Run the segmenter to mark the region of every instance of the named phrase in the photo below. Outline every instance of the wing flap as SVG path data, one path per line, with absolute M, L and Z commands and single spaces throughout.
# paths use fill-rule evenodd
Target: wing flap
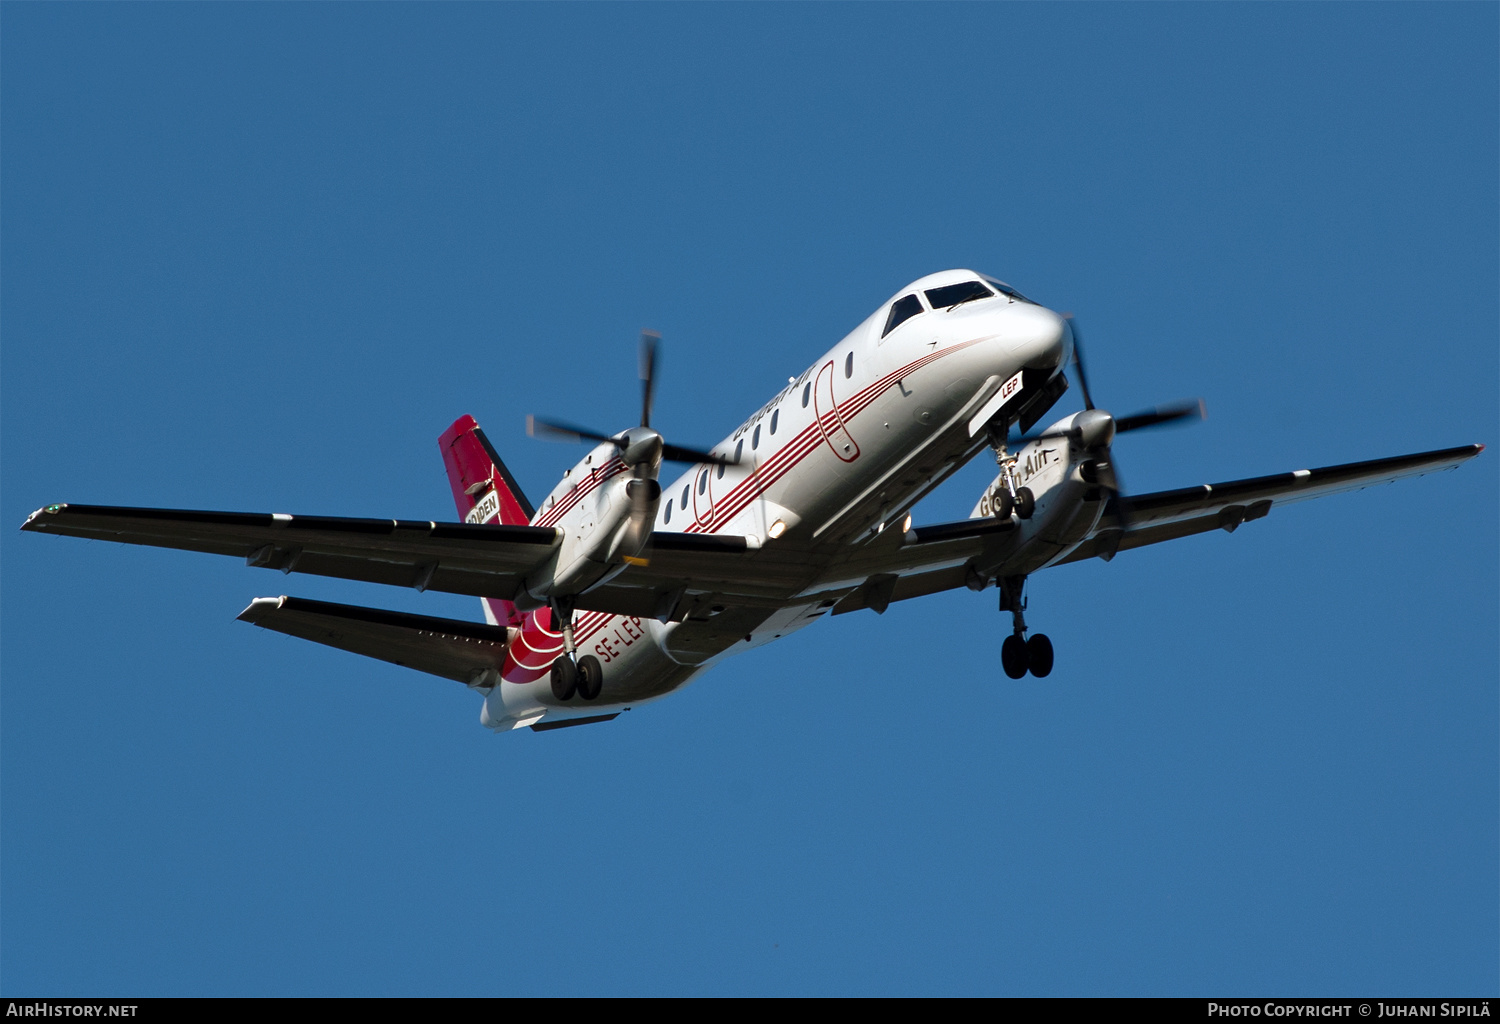
M 790 540 L 774 540 L 761 543 L 758 538 L 654 532 L 639 564 L 631 564 L 604 585 L 579 596 L 577 607 L 634 614 L 679 590 L 725 594 L 757 604 L 776 606 L 802 589 L 810 580 L 815 562 L 808 547 Z
M 237 618 L 263 628 L 468 684 L 492 669 L 497 674 L 503 667 L 509 636 L 504 627 L 283 596 L 256 599 Z

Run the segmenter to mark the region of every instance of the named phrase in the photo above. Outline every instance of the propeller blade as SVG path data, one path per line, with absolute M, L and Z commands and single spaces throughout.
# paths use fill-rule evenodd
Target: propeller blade
M 643 383 L 641 427 L 649 427 L 654 397 L 654 373 L 658 343 L 660 339 L 660 333 L 643 329 L 640 342 L 639 375 Z
M 1086 408 L 1090 410 L 1095 408 L 1088 385 L 1081 348 L 1081 332 L 1078 327 L 1076 319 L 1070 313 L 1063 316 L 1068 323 L 1073 339 L 1072 365 L 1077 369 L 1078 380 Z
M 1115 434 L 1165 425 L 1187 419 L 1201 420 L 1206 418 L 1206 406 L 1202 399 L 1160 405 L 1151 410 L 1120 418 L 1115 420 Z M 1075 429 L 1049 430 L 1008 440 L 1006 444 L 1014 449 L 1036 441 L 1077 437 L 1079 432 Z
M 1096 461 L 1096 474 L 1099 484 L 1107 489 L 1117 500 L 1123 498 L 1120 476 L 1116 467 L 1112 451 L 1107 451 L 1107 457 Z
M 529 436 L 552 440 L 571 442 L 590 441 L 612 443 L 624 453 L 636 446 L 632 458 L 655 460 L 655 447 L 641 448 L 648 440 L 654 445 L 660 444 L 661 459 L 691 464 L 707 463 L 719 466 L 733 465 L 737 462 L 729 457 L 691 448 L 663 443 L 659 433 L 651 430 L 649 425 L 654 397 L 654 382 L 660 334 L 646 330 L 641 333 L 639 375 L 643 383 L 641 426 L 611 436 L 567 423 L 546 420 L 533 416 L 527 416 L 527 432 Z
M 1156 407 L 1148 411 L 1116 419 L 1115 429 L 1117 434 L 1129 431 L 1159 426 L 1189 418 L 1202 419 L 1206 418 L 1206 407 L 1202 399 L 1172 403 Z
M 670 444 L 664 444 L 662 450 L 662 460 L 693 464 L 698 463 L 707 463 L 727 466 L 737 464 L 734 460 L 725 456 Z
M 1133 519 L 1133 508 L 1130 498 L 1124 490 L 1112 450 L 1105 451 L 1105 458 L 1095 460 L 1095 472 L 1097 483 L 1111 494 L 1120 529 L 1128 531 Z
M 618 447 L 621 443 L 620 439 L 571 425 L 549 421 L 528 414 L 527 421 L 527 434 L 532 437 L 563 442 L 577 442 L 588 440 L 613 443 Z

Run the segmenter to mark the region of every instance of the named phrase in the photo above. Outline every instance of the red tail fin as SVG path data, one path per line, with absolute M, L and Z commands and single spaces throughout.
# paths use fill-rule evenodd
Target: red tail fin
M 470 522 L 497 522 L 508 525 L 528 525 L 534 513 L 534 509 L 473 418 L 466 415 L 457 420 L 440 437 L 439 442 L 459 516 Z
M 456 420 L 440 437 L 439 444 L 458 512 L 465 522 L 528 525 L 536 511 L 471 416 L 465 415 Z M 503 625 L 521 625 L 522 617 L 510 601 L 484 597 L 487 618 L 493 623 Z

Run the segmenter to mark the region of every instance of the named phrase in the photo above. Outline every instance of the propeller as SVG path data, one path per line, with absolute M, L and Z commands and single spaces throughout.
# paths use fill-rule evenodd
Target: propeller
M 1200 420 L 1206 418 L 1206 405 L 1200 398 L 1166 404 L 1128 416 L 1118 418 L 1110 417 L 1113 425 L 1112 435 L 1136 430 L 1147 429 L 1166 425 L 1189 418 Z M 1021 446 L 1035 441 L 1057 438 L 1066 438 L 1083 442 L 1085 430 L 1081 425 L 1070 428 L 1044 431 L 1014 439 L 1006 443 L 1015 446 Z
M 634 467 L 663 460 L 693 464 L 706 462 L 716 465 L 732 465 L 734 460 L 722 455 L 666 443 L 659 433 L 650 428 L 650 419 L 654 397 L 654 382 L 657 346 L 661 337 L 656 331 L 642 331 L 640 347 L 640 376 L 643 383 L 641 425 L 612 435 L 559 421 L 547 420 L 531 415 L 527 417 L 527 435 L 541 439 L 577 443 L 585 440 L 613 444 L 620 449 L 623 461 Z
M 1074 316 L 1070 313 L 1065 313 L 1064 318 L 1067 322 L 1073 338 L 1071 365 L 1077 370 L 1077 376 L 1085 404 L 1086 409 L 1091 410 L 1095 408 L 1091 396 L 1083 364 L 1081 340 L 1081 332 Z
M 1081 342 L 1081 333 L 1076 318 L 1070 313 L 1065 315 L 1073 341 L 1071 367 L 1075 369 L 1086 411 L 1075 416 L 1071 427 L 1044 431 L 1007 442 L 1011 446 L 1020 447 L 1035 441 L 1065 438 L 1091 454 L 1085 473 L 1112 495 L 1122 530 L 1129 529 L 1132 504 L 1124 491 L 1111 449 L 1115 437 L 1121 433 L 1164 426 L 1191 419 L 1198 420 L 1206 418 L 1206 406 L 1202 399 L 1180 401 L 1162 405 L 1130 415 L 1118 418 L 1094 405 L 1088 385 Z
M 527 415 L 527 432 L 529 436 L 550 440 L 569 442 L 590 441 L 613 444 L 619 450 L 622 461 L 632 468 L 635 478 L 626 485 L 633 531 L 642 541 L 649 534 L 662 489 L 656 478 L 661 461 L 730 465 L 735 461 L 722 455 L 667 443 L 650 425 L 653 402 L 659 333 L 652 331 L 642 331 L 639 358 L 639 375 L 642 382 L 642 408 L 640 425 L 611 435 L 563 422 L 547 420 Z

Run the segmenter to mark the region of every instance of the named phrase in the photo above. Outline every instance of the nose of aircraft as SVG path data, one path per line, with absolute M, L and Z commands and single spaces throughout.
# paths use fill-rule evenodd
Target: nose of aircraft
M 1023 303 L 1015 303 L 1007 309 L 1007 337 L 1009 341 L 1012 358 L 1019 358 L 1023 366 L 1036 369 L 1053 369 L 1061 365 L 1067 354 L 1067 346 L 1071 339 L 1067 322 L 1062 316 L 1044 307 Z

